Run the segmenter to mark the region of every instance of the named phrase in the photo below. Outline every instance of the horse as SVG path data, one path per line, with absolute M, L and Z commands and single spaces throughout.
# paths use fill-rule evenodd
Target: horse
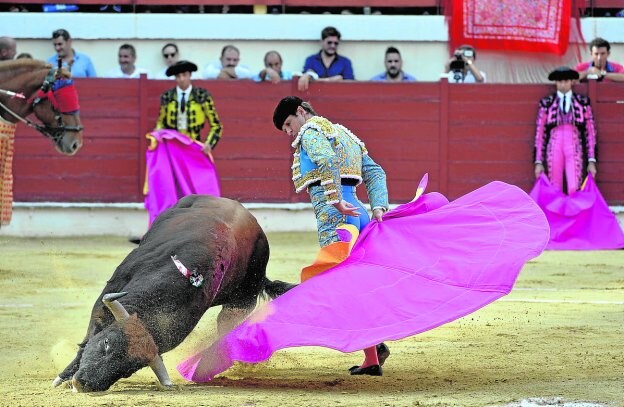
M 70 72 L 60 66 L 55 67 L 43 61 L 20 59 L 20 60 L 0 62 L 0 225 L 8 224 L 12 216 L 13 185 L 12 166 L 16 123 L 20 121 L 35 129 L 45 136 L 51 139 L 59 152 L 66 155 L 75 155 L 82 146 L 83 127 L 80 121 L 78 95 L 73 83 Z M 33 113 L 41 123 L 33 122 L 26 118 Z
M 63 68 L 54 67 L 46 62 L 26 59 L 0 62 L 0 117 L 6 122 L 14 124 L 18 121 L 24 122 L 52 140 L 57 150 L 62 154 L 71 155 L 75 154 L 82 146 L 83 129 L 79 114 L 78 96 L 72 81 L 70 72 Z M 42 124 L 32 122 L 25 118 L 33 113 Z

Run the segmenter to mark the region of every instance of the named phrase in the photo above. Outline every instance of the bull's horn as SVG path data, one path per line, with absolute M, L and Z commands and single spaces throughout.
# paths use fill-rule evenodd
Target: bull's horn
M 116 300 L 120 298 L 127 294 L 127 292 L 121 292 L 119 293 L 110 293 L 103 296 L 102 301 L 106 305 L 113 315 L 117 321 L 129 319 L 129 313 L 125 309 L 122 304 Z
M 168 375 L 168 373 L 160 356 L 157 354 L 154 358 L 149 365 L 154 372 L 158 379 L 161 385 L 165 387 L 172 387 L 173 385 Z

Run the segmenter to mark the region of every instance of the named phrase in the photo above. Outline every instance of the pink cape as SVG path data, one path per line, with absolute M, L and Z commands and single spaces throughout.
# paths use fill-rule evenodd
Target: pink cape
M 582 189 L 571 196 L 564 193 L 552 185 L 543 173 L 536 182 L 530 194 L 544 212 L 550 225 L 551 234 L 547 249 L 552 250 L 607 250 L 624 248 L 624 234 L 616 218 L 609 208 L 596 185 L 592 175 L 588 176 Z
M 163 129 L 149 133 L 157 142 L 155 149 L 148 149 L 146 153 L 147 173 L 147 191 L 144 202 L 145 207 L 149 213 L 149 224 L 151 225 L 157 216 L 162 212 L 176 204 L 179 199 L 185 196 L 193 194 L 206 194 L 220 197 L 220 190 L 216 168 L 213 162 L 203 153 L 201 144 L 174 130 Z
M 279 349 L 301 346 L 322 346 L 350 353 L 388 340 L 397 340 L 426 331 L 466 315 L 509 293 L 523 265 L 541 253 L 548 242 L 549 228 L 543 213 L 531 198 L 519 188 L 500 182 L 493 182 L 450 203 L 442 194 L 430 193 L 385 214 L 383 222 L 372 222 L 363 230 L 350 255 L 344 262 L 308 280 L 261 307 L 245 321 L 209 347 L 178 365 L 179 372 L 189 381 L 205 382 L 227 369 L 236 361 L 252 363 L 264 361 Z

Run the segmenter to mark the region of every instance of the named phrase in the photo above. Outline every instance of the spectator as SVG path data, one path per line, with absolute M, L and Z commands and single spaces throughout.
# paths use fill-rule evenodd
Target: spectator
M 179 61 L 179 50 L 177 45 L 173 43 L 168 43 L 163 46 L 161 51 L 166 65 L 166 67 L 155 76 L 155 79 L 174 79 L 174 76 L 170 77 L 167 76 L 166 71 L 174 64 Z
M 136 67 L 135 63 L 136 61 L 136 52 L 135 47 L 127 43 L 121 45 L 118 52 L 118 58 L 119 66 L 108 72 L 108 77 L 113 78 L 139 78 L 141 74 L 148 74 L 147 69 Z
M 253 74 L 249 68 L 243 65 L 239 65 L 240 59 L 240 52 L 238 48 L 233 45 L 225 45 L 222 50 L 220 60 L 206 66 L 204 73 L 204 79 L 223 79 L 228 80 L 245 79 L 249 79 L 253 78 Z
M 394 47 L 388 47 L 385 53 L 384 63 L 385 65 L 386 71 L 375 76 L 370 80 L 373 81 L 401 82 L 412 81 L 418 80 L 413 76 L 403 71 L 402 68 L 403 63 L 401 55 L 398 49 Z
M 63 66 L 70 70 L 72 77 L 97 77 L 96 71 L 90 58 L 85 54 L 75 51 L 72 47 L 72 40 L 68 31 L 64 29 L 57 29 L 52 34 L 52 40 L 56 54 L 47 59 L 49 63 L 56 64 L 59 58 L 63 60 Z
M 579 77 L 579 73 L 567 67 L 560 67 L 550 73 L 548 79 L 556 83 L 557 92 L 541 100 L 539 104 L 534 154 L 535 174 L 537 179 L 544 171 L 553 185 L 563 192 L 563 181 L 564 173 L 569 196 L 575 193 L 581 186 L 585 171 L 595 177 L 597 172 L 595 151 L 596 141 L 596 134 L 592 111 L 588 98 L 572 92 L 572 85 Z
M 273 83 L 278 83 L 282 80 L 291 80 L 293 76 L 292 72 L 282 70 L 282 63 L 283 61 L 281 55 L 276 51 L 268 51 L 264 57 L 264 64 L 265 68 L 261 70 L 254 80 L 259 82 L 266 81 L 270 81 Z
M 323 29 L 321 33 L 321 50 L 316 54 L 311 55 L 307 57 L 302 71 L 303 73 L 298 82 L 298 87 L 300 91 L 304 91 L 308 89 L 310 80 L 328 81 L 355 80 L 351 61 L 347 58 L 340 55 L 337 52 L 341 36 L 340 32 L 335 28 L 330 26 Z
M 475 48 L 469 45 L 462 45 L 454 52 L 454 56 L 445 64 L 445 73 L 448 73 L 448 81 L 451 83 L 482 83 L 486 82 L 486 74 L 478 69 L 475 63 L 476 59 L 476 52 Z
M 174 76 L 177 86 L 164 92 L 161 96 L 160 114 L 155 129 L 174 129 L 199 142 L 201 137 L 200 132 L 208 121 L 209 128 L 204 144 L 203 151 L 207 154 L 213 149 L 221 137 L 222 129 L 211 95 L 205 89 L 192 86 L 191 78 L 192 72 L 197 71 L 197 67 L 193 62 L 179 61 L 168 68 L 166 72 L 167 76 Z
M 610 54 L 610 43 L 602 38 L 598 37 L 591 41 L 589 48 L 591 55 L 591 61 L 578 64 L 574 69 L 580 74 L 579 79 L 582 81 L 589 79 L 595 79 L 599 81 L 605 80 L 619 82 L 624 82 L 624 66 L 607 60 Z
M 32 55 L 29 53 L 21 53 L 15 57 L 17 58 L 15 59 L 33 59 Z
M 7 36 L 2 36 L 0 39 L 0 61 L 13 60 L 16 54 L 16 42 L 14 38 Z

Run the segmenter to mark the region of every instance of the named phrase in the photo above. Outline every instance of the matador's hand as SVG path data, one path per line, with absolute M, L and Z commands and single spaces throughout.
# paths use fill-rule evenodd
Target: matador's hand
M 373 210 L 373 218 L 377 220 L 378 222 L 382 222 L 383 214 L 385 213 L 384 209 L 380 208 L 377 208 Z
M 358 208 L 352 204 L 344 200 L 341 200 L 340 202 L 333 204 L 333 205 L 338 211 L 344 215 L 358 217 L 359 215 Z
M 594 179 L 596 178 L 597 170 L 595 162 L 589 162 L 587 168 L 587 172 L 592 175 L 592 176 Z
M 541 164 L 535 164 L 535 177 L 536 179 L 540 177 L 541 174 L 544 173 L 545 169 L 543 165 Z

